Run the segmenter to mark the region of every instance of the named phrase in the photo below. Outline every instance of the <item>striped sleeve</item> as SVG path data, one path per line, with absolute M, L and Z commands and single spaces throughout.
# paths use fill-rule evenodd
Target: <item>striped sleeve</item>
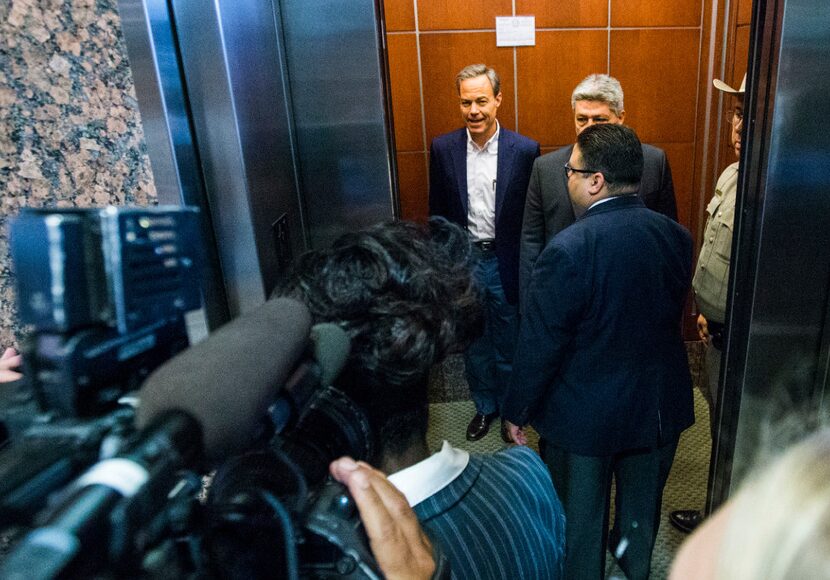
M 454 579 L 525 578 L 530 579 L 561 578 L 564 559 L 564 513 L 555 492 L 547 469 L 536 453 L 525 447 L 516 447 L 491 455 L 474 455 L 470 462 L 480 462 L 480 469 L 473 480 L 461 476 L 449 486 L 422 503 L 433 505 L 419 505 L 415 512 L 435 514 L 422 522 L 430 536 L 441 545 L 450 561 Z

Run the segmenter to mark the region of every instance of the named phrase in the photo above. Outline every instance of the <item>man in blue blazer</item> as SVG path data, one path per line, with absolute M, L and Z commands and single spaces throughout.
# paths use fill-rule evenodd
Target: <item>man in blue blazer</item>
M 483 335 L 464 352 L 466 377 L 477 409 L 467 429 L 467 439 L 473 441 L 486 436 L 491 421 L 499 415 L 501 400 L 510 375 L 517 328 L 519 249 L 524 203 L 533 163 L 541 151 L 537 142 L 501 127 L 497 120 L 497 112 L 502 100 L 499 77 L 493 69 L 482 64 L 466 66 L 455 78 L 461 113 L 466 127 L 435 138 L 431 144 L 429 202 L 430 215 L 443 217 L 467 229 L 474 244 L 477 262 L 474 274 L 485 301 L 485 326 Z
M 581 131 L 568 163 L 560 169 L 567 177 L 569 194 L 578 221 L 558 233 L 543 251 L 533 270 L 514 361 L 514 371 L 502 411 L 512 439 L 520 443 L 526 440 L 521 426 L 530 422 L 540 434 L 540 452 L 549 469 L 566 512 L 566 578 L 601 579 L 608 533 L 609 501 L 612 475 L 616 481 L 616 515 L 610 541 L 615 552 L 624 551 L 619 562 L 628 579 L 647 579 L 660 516 L 662 494 L 681 432 L 694 423 L 692 387 L 681 329 L 681 317 L 691 278 L 692 242 L 689 232 L 670 218 L 647 209 L 637 193 L 643 165 L 642 147 L 634 132 L 623 125 L 599 124 Z

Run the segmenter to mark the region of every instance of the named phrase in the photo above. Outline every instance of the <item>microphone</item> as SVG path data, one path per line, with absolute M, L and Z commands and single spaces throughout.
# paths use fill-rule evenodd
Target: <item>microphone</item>
M 216 471 L 206 498 L 208 530 L 205 544 L 212 570 L 220 578 L 237 579 L 284 577 L 295 578 L 301 559 L 296 537 L 309 501 L 309 489 L 314 489 L 326 478 L 330 461 L 345 454 L 366 461 L 372 453 L 371 430 L 362 409 L 333 384 L 349 357 L 350 341 L 342 327 L 332 323 L 321 323 L 312 327 L 313 359 L 304 359 L 289 379 L 268 411 L 275 434 L 267 447 L 251 451 L 226 461 Z M 318 559 L 330 556 L 338 538 L 322 537 L 330 540 L 331 546 L 319 539 L 310 544 L 308 539 L 299 541 L 305 553 Z M 310 566 L 314 577 L 322 570 L 334 570 L 333 564 L 314 561 Z M 349 522 L 337 520 L 338 533 L 350 534 Z
M 271 403 L 309 344 L 311 315 L 304 305 L 294 300 L 282 298 L 268 301 L 262 306 L 222 327 L 204 341 L 185 351 L 158 368 L 147 380 L 141 390 L 136 422 L 139 432 L 125 453 L 95 464 L 78 479 L 46 517 L 44 524 L 29 534 L 13 551 L 0 568 L 0 578 L 55 578 L 82 557 L 85 562 L 116 556 L 112 551 L 115 545 L 127 550 L 133 526 L 147 521 L 157 509 L 156 500 L 164 501 L 170 480 L 179 468 L 193 464 L 203 451 L 209 458 L 220 458 L 244 451 L 254 440 Z M 134 514 L 136 521 L 121 521 L 115 526 L 112 512 L 122 505 L 122 499 L 150 498 L 133 504 L 144 507 Z M 318 339 L 318 350 L 331 354 L 336 365 L 342 346 L 325 347 Z M 340 370 L 333 367 L 327 372 L 336 374 Z M 326 335 L 337 335 L 331 331 L 322 331 Z M 118 509 L 120 514 L 132 512 Z
M 366 460 L 372 455 L 373 441 L 369 424 L 364 409 L 333 384 L 348 359 L 351 343 L 345 331 L 335 323 L 319 323 L 312 328 L 311 335 L 314 346 L 314 361 L 301 364 L 268 412 L 278 438 L 272 441 L 300 470 L 309 483 L 321 482 L 328 473 L 328 465 L 334 459 L 343 455 Z
M 350 340 L 344 329 L 333 323 L 319 323 L 312 327 L 310 336 L 313 346 L 313 360 L 304 360 L 289 379 L 268 411 L 275 433 L 279 434 L 295 425 L 313 397 L 319 392 L 321 387 L 331 386 L 347 361 L 350 350 Z
M 146 381 L 140 392 L 140 403 L 137 414 L 137 425 L 140 430 L 165 410 L 178 409 L 191 415 L 201 426 L 204 438 L 205 454 L 210 459 L 222 459 L 246 450 L 256 437 L 269 407 L 308 345 L 312 316 L 302 303 L 288 298 L 276 298 L 221 327 L 207 338 L 159 367 Z

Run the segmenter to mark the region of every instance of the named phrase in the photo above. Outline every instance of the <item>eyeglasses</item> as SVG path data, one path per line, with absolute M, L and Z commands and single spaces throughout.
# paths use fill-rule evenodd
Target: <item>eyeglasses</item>
M 743 120 L 743 111 L 741 110 L 735 109 L 727 111 L 726 120 L 736 127 L 739 126 Z
M 567 178 L 569 178 L 573 172 L 577 173 L 588 174 L 598 173 L 594 170 L 588 169 L 579 169 L 571 167 L 567 162 L 564 166 L 564 170 Z

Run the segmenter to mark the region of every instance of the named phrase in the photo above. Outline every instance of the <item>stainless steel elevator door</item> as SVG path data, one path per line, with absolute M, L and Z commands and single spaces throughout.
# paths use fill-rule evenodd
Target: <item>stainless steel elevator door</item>
M 397 199 L 389 122 L 384 90 L 383 40 L 379 11 L 374 0 L 280 0 L 289 81 L 300 161 L 299 168 L 301 187 L 307 218 L 310 247 L 323 247 L 341 233 L 396 216 Z

